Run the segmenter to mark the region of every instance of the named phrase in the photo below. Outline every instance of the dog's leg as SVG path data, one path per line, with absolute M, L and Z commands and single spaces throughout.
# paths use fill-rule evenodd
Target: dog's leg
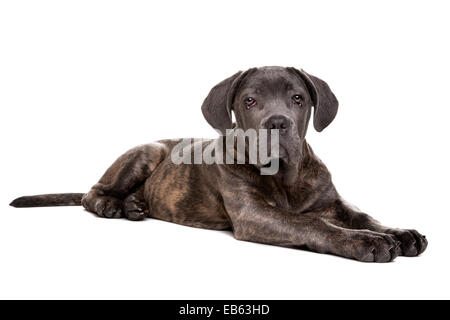
M 82 199 L 82 204 L 86 210 L 95 213 L 100 217 L 113 218 L 127 217 L 131 220 L 139 220 L 144 216 L 145 206 L 142 205 L 143 201 L 142 191 L 144 183 L 159 163 L 165 158 L 167 151 L 164 145 L 157 143 L 152 143 L 134 148 L 118 158 L 100 179 Z
M 335 205 L 336 219 L 344 225 L 345 227 L 353 229 L 365 229 L 381 233 L 393 235 L 397 240 L 401 242 L 400 249 L 401 247 L 401 255 L 408 256 L 416 256 L 424 252 L 427 247 L 428 242 L 425 236 L 420 234 L 418 231 L 411 229 L 406 229 L 390 228 L 382 225 L 372 217 L 360 211 L 356 208 L 339 200 Z
M 323 209 L 323 212 L 314 212 L 303 214 L 298 214 L 265 204 L 264 200 L 248 193 L 238 199 L 231 194 L 224 197 L 224 203 L 232 223 L 235 239 L 291 247 L 303 248 L 322 253 L 328 253 L 365 262 L 385 262 L 392 261 L 398 254 L 398 244 L 392 235 L 366 230 L 358 230 L 342 228 L 329 222 L 325 217 L 332 208 Z

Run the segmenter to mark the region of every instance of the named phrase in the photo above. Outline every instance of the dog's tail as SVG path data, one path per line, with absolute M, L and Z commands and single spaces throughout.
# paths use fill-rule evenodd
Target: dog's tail
M 10 205 L 14 207 L 37 207 L 60 206 L 81 206 L 81 200 L 84 195 L 83 193 L 62 193 L 60 194 L 47 194 L 30 196 L 26 196 L 20 197 L 12 201 Z

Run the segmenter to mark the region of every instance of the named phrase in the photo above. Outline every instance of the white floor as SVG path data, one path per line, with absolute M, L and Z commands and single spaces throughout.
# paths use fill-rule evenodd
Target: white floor
M 17 209 L 3 207 L 0 218 L 0 298 L 74 298 L 201 299 L 247 299 L 378 298 L 382 299 L 399 298 L 450 298 L 448 270 L 450 266 L 447 245 L 436 236 L 429 236 L 431 246 L 420 258 L 398 258 L 391 264 L 366 264 L 327 255 L 237 241 L 227 232 L 210 231 L 186 227 L 155 220 L 136 222 L 96 218 L 79 207 L 55 208 Z

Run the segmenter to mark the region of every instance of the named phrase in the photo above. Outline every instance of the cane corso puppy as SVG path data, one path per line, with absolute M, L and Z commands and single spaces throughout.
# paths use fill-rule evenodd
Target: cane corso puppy
M 194 227 L 219 230 L 231 229 L 235 239 L 310 250 L 322 253 L 328 253 L 365 262 L 386 262 L 394 260 L 398 255 L 417 256 L 427 248 L 427 239 L 417 231 L 385 227 L 368 215 L 349 205 L 340 197 L 332 182 L 330 173 L 305 140 L 309 120 L 312 114 L 314 129 L 320 132 L 332 122 L 338 110 L 338 101 L 326 82 L 302 70 L 280 67 L 261 67 L 239 72 L 224 80 L 211 89 L 202 106 L 203 115 L 209 124 L 223 134 L 216 140 L 192 141 L 192 148 L 216 145 L 238 129 L 257 129 L 278 130 L 279 135 L 278 170 L 274 175 L 261 175 L 264 165 L 258 162 L 235 164 L 219 163 L 205 164 L 174 163 L 170 153 L 182 140 L 163 140 L 134 148 L 118 158 L 88 193 L 39 195 L 18 198 L 10 204 L 16 207 L 79 205 L 101 217 L 137 220 L 149 217 Z M 237 122 L 232 123 L 232 111 Z M 225 153 L 230 151 L 220 148 Z

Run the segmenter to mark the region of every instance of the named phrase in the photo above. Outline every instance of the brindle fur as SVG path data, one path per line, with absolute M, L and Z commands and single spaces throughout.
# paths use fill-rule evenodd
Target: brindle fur
M 281 115 L 293 122 L 291 130 L 279 139 L 287 154 L 281 161 L 280 172 L 273 176 L 260 174 L 259 165 L 241 164 L 175 164 L 170 160 L 171 149 L 182 140 L 164 140 L 134 148 L 118 158 L 91 190 L 81 198 L 81 202 L 85 209 L 102 217 L 113 218 L 125 217 L 131 220 L 138 220 L 149 217 L 194 227 L 218 230 L 231 229 L 236 239 L 289 247 L 306 249 L 322 253 L 328 253 L 367 262 L 390 262 L 399 255 L 418 256 L 428 247 L 426 238 L 414 230 L 397 229 L 385 227 L 366 214 L 345 203 L 336 191 L 327 168 L 312 151 L 305 139 L 308 122 L 314 107 L 314 127 L 319 131 L 323 130 L 333 119 L 337 111 L 337 100 L 325 82 L 304 72 L 291 68 L 265 67 L 238 73 L 220 83 L 211 90 L 202 107 L 206 119 L 214 127 L 223 132 L 232 127 L 231 112 L 235 112 L 238 129 L 259 128 L 273 115 Z M 252 113 L 241 106 L 241 98 L 249 94 L 260 96 L 260 110 Z M 39 196 L 16 199 L 12 204 L 16 206 L 32 206 L 46 203 Z M 290 90 L 303 94 L 304 104 L 298 110 L 290 105 Z M 60 204 L 77 204 L 73 196 L 78 194 L 73 194 L 64 201 L 64 195 L 60 196 Z M 217 143 L 218 139 L 203 141 L 204 146 Z M 55 205 L 55 195 L 50 205 Z

